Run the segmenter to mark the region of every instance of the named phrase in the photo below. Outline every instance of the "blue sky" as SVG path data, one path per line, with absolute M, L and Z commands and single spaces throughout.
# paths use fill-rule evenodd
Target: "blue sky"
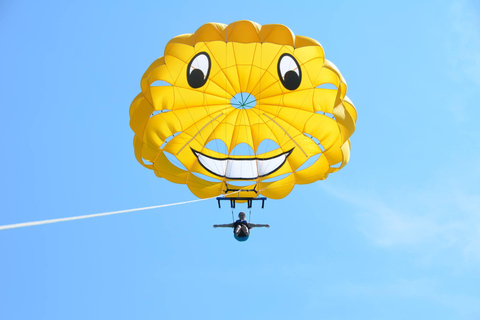
M 480 6 L 474 1 L 420 1 L 416 4 L 348 1 L 310 2 L 245 1 L 238 3 L 206 1 L 161 2 L 105 1 L 5 1 L 0 2 L 0 72 L 2 171 L 0 225 L 73 216 L 193 200 L 187 188 L 157 178 L 134 160 L 128 108 L 138 91 L 140 78 L 150 63 L 162 55 L 165 44 L 174 36 L 192 32 L 206 22 L 230 23 L 242 19 L 287 25 L 296 34 L 311 37 L 323 44 L 327 58 L 339 67 L 348 84 L 348 94 L 358 110 L 357 130 L 352 137 L 352 159 L 347 166 L 324 181 L 297 187 L 285 200 L 267 201 L 266 209 L 253 211 L 253 223 L 270 223 L 271 229 L 256 229 L 247 243 L 236 243 L 229 229 L 212 229 L 212 225 L 231 221 L 229 209 L 219 210 L 213 200 L 160 209 L 0 232 L 0 320 L 30 319 L 246 319 L 476 319 L 480 319 L 480 137 L 478 101 L 480 97 Z

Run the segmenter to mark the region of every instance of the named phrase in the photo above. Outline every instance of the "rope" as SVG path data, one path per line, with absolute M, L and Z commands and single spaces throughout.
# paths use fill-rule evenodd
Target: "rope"
M 212 197 L 210 198 L 200 199 L 181 202 L 154 206 L 123 210 L 101 213 L 71 217 L 54 219 L 45 220 L 30 222 L 20 223 L 0 226 L 0 231 L 3 230 L 40 225 L 55 223 L 60 222 L 78 220 L 98 217 L 118 214 L 123 213 L 153 209 L 172 206 L 179 205 L 203 201 L 212 199 L 217 197 Z M 233 210 L 232 215 L 233 217 Z

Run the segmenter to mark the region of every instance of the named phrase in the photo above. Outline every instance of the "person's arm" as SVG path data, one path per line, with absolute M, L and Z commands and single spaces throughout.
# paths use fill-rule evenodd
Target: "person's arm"
M 265 227 L 269 228 L 270 226 L 267 224 L 255 224 L 249 223 L 248 226 L 249 224 L 249 228 L 258 227 Z
M 223 224 L 217 225 L 213 225 L 214 228 L 221 227 L 234 227 L 234 223 L 229 223 L 231 224 Z

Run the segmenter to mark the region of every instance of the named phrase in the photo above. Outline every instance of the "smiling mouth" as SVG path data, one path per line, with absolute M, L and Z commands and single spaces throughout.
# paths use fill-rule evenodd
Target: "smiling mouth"
M 227 157 L 223 158 L 217 158 L 205 155 L 193 149 L 191 149 L 204 169 L 215 175 L 223 178 L 241 180 L 252 180 L 269 175 L 281 168 L 286 161 L 287 157 L 292 153 L 293 149 L 269 158 L 248 157 L 238 158 Z

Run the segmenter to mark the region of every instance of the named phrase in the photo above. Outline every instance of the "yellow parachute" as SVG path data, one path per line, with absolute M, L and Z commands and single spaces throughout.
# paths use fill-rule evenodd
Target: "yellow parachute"
M 295 35 L 288 27 L 278 24 L 262 25 L 249 21 L 238 21 L 228 25 L 208 22 L 193 33 L 177 36 L 168 42 L 163 56 L 152 63 L 141 79 L 141 92 L 133 101 L 130 108 L 130 126 L 135 133 L 134 142 L 135 156 L 142 165 L 153 170 L 157 176 L 175 183 L 186 184 L 193 194 L 201 198 L 209 198 L 236 190 L 242 190 L 235 196 L 254 197 L 261 195 L 275 199 L 283 198 L 298 184 L 306 184 L 327 178 L 328 174 L 340 170 L 349 161 L 350 149 L 349 138 L 355 130 L 356 110 L 346 95 L 346 82 L 334 64 L 325 59 L 322 46 L 311 38 Z

